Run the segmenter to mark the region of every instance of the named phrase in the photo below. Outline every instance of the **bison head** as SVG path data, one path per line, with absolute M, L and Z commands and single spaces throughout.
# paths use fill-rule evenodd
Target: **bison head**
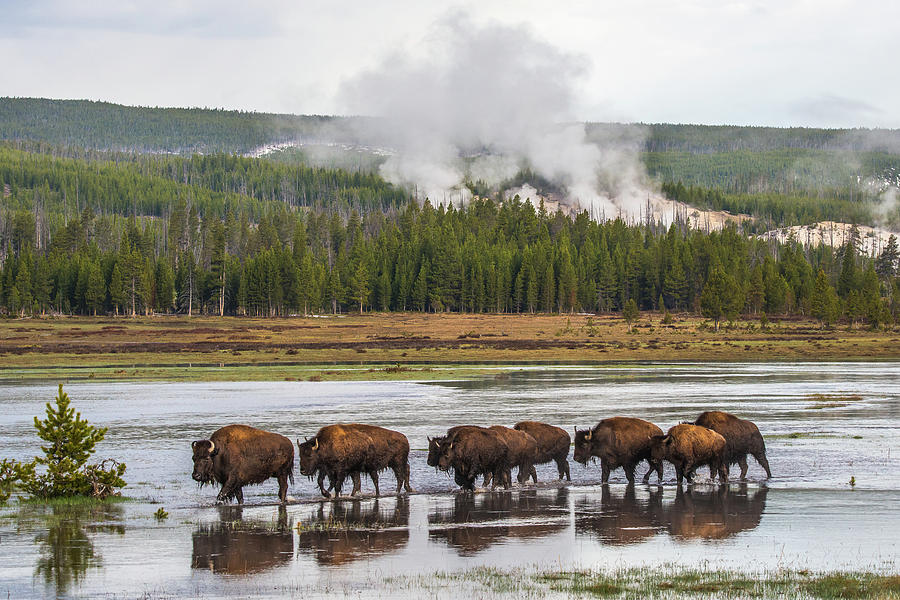
M 592 455 L 593 437 L 593 431 L 590 429 L 578 431 L 576 427 L 575 431 L 573 459 L 582 464 L 586 464 Z
M 307 439 L 302 443 L 297 439 L 299 463 L 301 474 L 310 477 L 316 474 L 319 464 L 319 451 L 320 447 L 317 437 L 311 439 Z
M 667 458 L 671 444 L 673 443 L 673 439 L 671 435 L 665 434 L 667 435 L 655 435 L 650 438 L 650 447 L 651 461 L 661 464 L 661 461 Z
M 437 465 L 440 470 L 447 471 L 452 467 L 457 455 L 457 450 L 453 439 L 443 438 L 440 443 L 438 453 Z
M 200 440 L 192 442 L 193 458 L 193 462 L 194 466 L 192 476 L 193 479 L 203 485 L 215 482 L 213 458 L 218 454 L 219 450 L 211 440 Z
M 427 465 L 433 467 L 437 467 L 438 465 L 440 454 L 440 447 L 445 438 L 446 437 L 436 437 L 434 438 L 428 438 L 428 448 Z

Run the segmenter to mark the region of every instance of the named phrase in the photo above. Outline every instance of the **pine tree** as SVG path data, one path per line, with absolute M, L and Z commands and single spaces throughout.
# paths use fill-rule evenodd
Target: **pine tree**
M 121 478 L 125 471 L 125 465 L 114 460 L 109 468 L 105 464 L 86 465 L 94 452 L 96 444 L 104 439 L 107 428 L 93 426 L 70 406 L 70 400 L 60 383 L 55 405 L 46 404 L 46 419 L 33 418 L 38 436 L 47 444 L 40 447 L 44 455 L 18 467 L 21 486 L 26 492 L 38 497 L 81 496 L 106 496 L 119 493 L 115 489 L 124 487 L 125 483 Z M 46 467 L 44 473 L 38 473 L 37 468 Z
M 886 245 L 876 260 L 875 271 L 881 279 L 886 280 L 896 275 L 898 259 L 900 259 L 900 252 L 898 252 L 898 244 L 896 236 L 891 234 Z
M 813 317 L 820 321 L 822 327 L 830 327 L 834 322 L 840 313 L 840 302 L 833 287 L 829 283 L 823 269 L 819 269 L 816 277 L 811 304 L 811 313 Z
M 639 310 L 636 302 L 632 297 L 623 305 L 622 315 L 629 327 L 629 332 L 633 330 L 633 324 L 637 319 L 639 315 Z

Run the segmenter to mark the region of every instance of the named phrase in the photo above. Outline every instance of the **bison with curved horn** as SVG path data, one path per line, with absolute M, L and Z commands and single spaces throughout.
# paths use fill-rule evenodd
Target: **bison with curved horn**
M 514 425 L 514 429 L 526 432 L 537 441 L 538 451 L 534 459 L 534 465 L 544 464 L 552 461 L 556 462 L 560 481 L 564 478 L 571 481 L 567 458 L 571 442 L 571 436 L 562 428 L 536 421 L 522 421 Z
M 678 485 L 682 484 L 683 478 L 687 478 L 688 482 L 692 482 L 694 473 L 697 468 L 704 465 L 709 465 L 711 480 L 717 472 L 721 482 L 727 481 L 727 471 L 724 461 L 726 441 L 721 435 L 710 429 L 696 425 L 683 423 L 670 428 L 666 435 L 655 435 L 651 442 L 651 455 L 653 460 L 658 461 L 666 460 L 674 464 Z
M 229 425 L 214 432 L 209 439 L 192 442 L 194 468 L 192 478 L 202 485 L 219 483 L 221 488 L 217 496 L 217 502 L 226 502 L 235 498 L 239 504 L 243 504 L 242 488 L 247 485 L 259 484 L 272 477 L 277 478 L 279 486 L 278 495 L 281 503 L 285 503 L 287 498 L 288 480 L 293 484 L 293 469 L 294 455 L 293 446 L 289 439 L 281 435 L 244 425 Z
M 592 456 L 600 457 L 603 483 L 608 483 L 610 472 L 620 467 L 624 468 L 627 479 L 632 484 L 635 480 L 635 471 L 638 464 L 644 460 L 648 461 L 650 468 L 642 479 L 644 483 L 648 483 L 651 473 L 655 470 L 661 482 L 663 474 L 662 462 L 651 457 L 650 444 L 652 436 L 662 435 L 662 430 L 652 423 L 641 419 L 629 417 L 612 417 L 600 421 L 592 430 L 575 430 L 575 439 L 574 460 L 585 465 Z
M 738 464 L 741 470 L 740 479 L 745 480 L 748 469 L 747 454 L 752 455 L 765 471 L 768 479 L 772 477 L 766 455 L 765 443 L 759 429 L 753 422 L 739 418 L 729 413 L 718 411 L 708 411 L 702 413 L 693 424 L 715 431 L 724 437 L 726 443 L 724 460 L 727 467 L 733 464 Z

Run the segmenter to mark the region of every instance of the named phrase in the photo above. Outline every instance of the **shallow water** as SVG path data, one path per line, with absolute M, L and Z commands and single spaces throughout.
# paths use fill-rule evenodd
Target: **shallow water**
M 393 592 L 380 582 L 386 577 L 463 569 L 475 566 L 624 567 L 675 563 L 750 570 L 782 567 L 820 569 L 896 569 L 900 521 L 900 371 L 898 363 L 696 364 L 505 369 L 499 377 L 473 381 L 432 383 L 381 382 L 161 383 L 75 383 L 65 386 L 76 408 L 93 423 L 110 427 L 96 457 L 115 456 L 128 464 L 126 493 L 137 501 L 91 509 L 7 508 L 0 524 L 0 590 L 13 597 L 57 595 L 296 596 L 354 593 L 375 585 L 383 596 Z M 560 486 L 553 464 L 538 467 L 539 484 L 507 491 L 455 494 L 452 480 L 425 465 L 426 437 L 461 423 L 510 425 L 524 419 L 543 420 L 572 430 L 616 414 L 641 416 L 665 429 L 709 409 L 725 410 L 755 421 L 765 437 L 774 479 L 764 483 L 762 470 L 752 459 L 748 484 L 707 484 L 704 468 L 696 485 L 679 492 L 669 465 L 663 486 L 625 486 L 623 472 L 614 472 L 611 486 L 599 486 L 599 465 L 582 466 L 570 460 L 573 485 Z M 412 442 L 411 479 L 418 495 L 320 502 L 313 482 L 298 475 L 287 509 L 274 507 L 276 482 L 245 488 L 245 507 L 214 507 L 215 490 L 192 482 L 190 442 L 228 423 L 242 422 L 296 437 L 312 436 L 322 424 L 356 421 L 386 426 L 404 432 Z M 55 394 L 55 385 L 0 386 L 0 426 L 3 456 L 27 459 L 38 447 L 31 420 Z M 160 523 L 151 515 L 161 505 L 171 514 Z M 393 490 L 393 474 L 382 475 L 382 491 Z M 817 398 L 815 394 L 853 396 L 857 399 Z

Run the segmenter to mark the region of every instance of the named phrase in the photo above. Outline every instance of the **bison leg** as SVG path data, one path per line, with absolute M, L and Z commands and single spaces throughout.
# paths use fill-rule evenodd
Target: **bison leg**
M 678 464 L 675 464 L 676 477 L 678 485 L 680 486 L 682 485 L 685 473 L 682 465 Z
M 628 483 L 633 485 L 635 481 L 635 477 L 636 463 L 629 463 L 624 466 L 624 469 Z
M 746 480 L 746 476 L 748 471 L 748 463 L 746 455 L 742 455 L 738 460 L 738 464 L 740 467 L 741 472 L 740 473 L 740 480 L 742 481 Z
M 217 503 L 223 503 L 228 502 L 232 497 L 237 498 L 237 495 L 240 488 L 233 477 L 228 477 L 224 483 L 217 496 Z M 242 495 L 239 501 L 239 503 L 242 503 Z
M 415 491 L 412 487 L 410 483 L 410 477 L 411 469 L 408 463 L 405 466 L 405 488 L 408 493 L 415 493 Z
M 490 485 L 491 485 L 493 478 L 493 473 L 489 471 L 484 474 L 483 484 L 482 482 L 482 487 L 486 488 Z
M 718 473 L 720 482 L 727 483 L 728 479 L 728 466 L 722 460 L 718 464 Z
M 571 481 L 568 462 L 565 457 L 556 459 L 559 476 L 559 480 L 562 480 L 564 476 L 569 481 Z
M 281 504 L 286 504 L 286 499 L 288 487 L 288 474 L 286 473 L 278 474 L 279 493 L 278 493 Z
M 601 478 L 602 483 L 608 483 L 609 478 L 610 474 L 610 469 L 609 465 L 605 461 L 601 459 L 601 466 L 602 480 Z
M 243 500 L 242 487 L 237 487 L 234 494 L 238 504 L 243 504 Z
M 380 497 L 379 478 L 377 471 L 373 471 L 369 473 L 369 474 L 375 488 L 375 493 L 376 497 Z
M 320 490 L 322 494 L 325 498 L 331 498 L 331 493 L 324 487 L 324 482 L 326 475 L 325 470 L 319 470 L 317 481 Z M 334 481 L 330 482 L 330 487 L 333 487 L 333 482 Z
M 401 493 L 405 477 L 403 473 L 406 473 L 406 465 L 399 465 L 392 468 L 396 479 L 397 487 L 396 491 L 398 495 Z
M 532 464 L 530 468 L 530 472 L 533 482 L 533 483 L 537 484 L 537 479 L 536 470 L 535 468 Z M 527 482 L 527 478 L 526 476 L 526 480 Z
M 353 488 L 350 496 L 355 496 L 361 492 L 361 483 L 359 471 L 351 473 L 351 477 L 353 484 Z
M 754 457 L 759 464 L 763 467 L 767 475 L 767 479 L 772 477 L 767 459 L 764 451 L 754 455 Z

